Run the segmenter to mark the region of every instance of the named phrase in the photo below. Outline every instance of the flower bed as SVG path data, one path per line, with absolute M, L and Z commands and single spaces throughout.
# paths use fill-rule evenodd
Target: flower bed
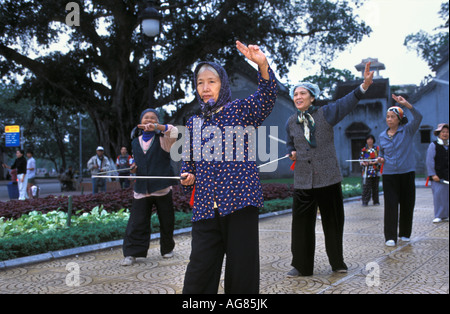
M 130 189 L 120 190 L 112 192 L 82 195 L 74 195 L 72 203 L 72 212 L 81 215 L 84 213 L 88 213 L 97 206 L 101 206 L 108 212 L 115 212 L 124 209 L 131 209 L 133 193 L 131 187 Z M 46 213 L 57 210 L 67 212 L 68 210 L 68 196 L 47 196 L 47 197 L 35 199 L 30 199 L 23 201 L 13 200 L 6 202 L 0 202 L 0 217 L 4 217 L 4 219 L 16 219 L 25 214 L 35 211 Z M 286 184 L 276 184 L 272 183 L 263 185 L 264 200 L 280 199 L 284 199 L 292 196 L 292 187 Z M 191 210 L 189 205 L 190 195 L 185 195 L 182 191 L 181 186 L 173 186 L 173 196 L 174 208 L 176 211 L 189 212 Z

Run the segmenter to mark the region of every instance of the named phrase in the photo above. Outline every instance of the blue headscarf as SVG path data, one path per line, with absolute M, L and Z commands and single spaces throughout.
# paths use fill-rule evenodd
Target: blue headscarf
M 227 105 L 231 100 L 231 91 L 228 76 L 224 68 L 216 63 L 203 61 L 199 63 L 196 67 L 194 71 L 194 85 L 195 87 L 197 100 L 199 101 L 203 115 L 206 116 L 210 115 L 214 112 L 221 107 Z M 209 101 L 205 103 L 200 96 L 197 91 L 197 79 L 199 71 L 203 65 L 208 65 L 215 69 L 219 75 L 221 82 L 221 87 L 217 101 L 218 102 Z

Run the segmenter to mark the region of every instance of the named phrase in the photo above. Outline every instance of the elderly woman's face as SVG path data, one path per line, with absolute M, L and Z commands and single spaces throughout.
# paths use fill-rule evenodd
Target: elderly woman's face
M 438 136 L 439 136 L 440 139 L 444 140 L 448 140 L 449 138 L 449 129 L 445 127 L 440 131 L 440 132 Z
M 315 98 L 313 97 L 307 89 L 302 87 L 299 87 L 295 89 L 293 98 L 296 108 L 301 111 L 306 111 L 312 104 Z
M 142 118 L 141 123 L 141 124 L 158 123 L 159 121 L 158 117 L 154 112 L 148 111 L 150 112 L 146 112 Z
M 399 126 L 400 122 L 399 118 L 394 112 L 390 111 L 388 111 L 386 115 L 386 122 L 389 128 L 396 128 Z
M 197 91 L 204 103 L 209 101 L 207 100 L 213 99 L 217 102 L 220 92 L 221 86 L 221 82 L 219 77 L 209 70 L 205 70 L 198 74 L 197 81 Z

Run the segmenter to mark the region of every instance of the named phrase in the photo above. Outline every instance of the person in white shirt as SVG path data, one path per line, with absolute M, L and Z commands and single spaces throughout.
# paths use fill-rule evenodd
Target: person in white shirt
M 33 198 L 32 193 L 31 187 L 36 184 L 35 180 L 36 172 L 36 162 L 34 158 L 33 157 L 33 152 L 32 150 L 28 150 L 26 154 L 28 159 L 27 162 L 27 170 L 26 175 L 28 180 L 27 187 L 27 194 L 29 199 Z

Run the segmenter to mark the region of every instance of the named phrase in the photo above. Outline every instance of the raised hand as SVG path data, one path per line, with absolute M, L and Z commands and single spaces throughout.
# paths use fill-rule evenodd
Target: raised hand
M 373 82 L 374 71 L 370 72 L 370 68 L 371 62 L 367 62 L 365 66 L 364 77 L 364 81 L 362 85 L 363 85 L 364 90 L 367 90 Z
M 412 106 L 405 98 L 401 96 L 397 96 L 394 94 L 392 94 L 392 97 L 397 103 L 406 107 L 409 109 L 413 108 L 412 107 Z
M 248 47 L 239 41 L 236 41 L 236 46 L 239 51 L 249 60 L 254 62 L 258 65 L 261 72 L 263 78 L 267 80 L 268 78 L 269 80 L 269 75 L 267 70 L 269 65 L 266 57 L 264 53 L 260 50 L 259 46 L 255 45 L 249 45 Z

